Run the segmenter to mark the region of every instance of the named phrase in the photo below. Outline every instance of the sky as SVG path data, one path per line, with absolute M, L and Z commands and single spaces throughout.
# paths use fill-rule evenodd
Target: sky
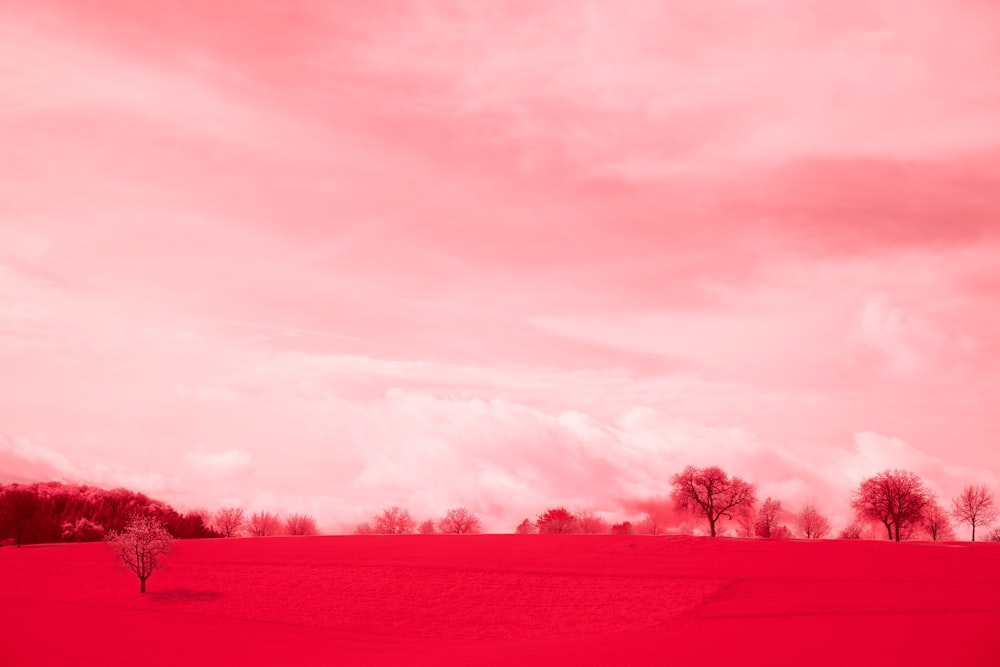
M 986 483 L 999 492 L 1000 297 L 1000 6 L 994 2 L 877 0 L 669 2 L 424 2 L 13 0 L 0 10 L 0 481 L 58 480 L 137 489 L 185 509 L 237 504 L 247 509 L 312 513 L 326 532 L 347 531 L 386 506 L 401 505 L 422 520 L 461 504 L 479 513 L 487 530 L 503 532 L 555 505 L 629 519 L 670 492 L 670 477 L 688 465 L 721 465 L 794 510 L 812 501 L 840 528 L 850 520 L 850 493 L 863 478 L 892 467 L 920 474 L 945 506 L 966 483 Z

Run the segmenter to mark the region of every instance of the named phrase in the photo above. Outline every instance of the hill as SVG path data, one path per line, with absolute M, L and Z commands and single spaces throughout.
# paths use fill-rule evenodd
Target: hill
M 995 665 L 1000 654 L 1000 544 L 839 541 L 785 541 L 619 536 L 412 535 L 198 540 L 179 542 L 166 570 L 153 575 L 147 595 L 139 595 L 136 580 L 118 567 L 102 544 L 49 545 L 0 550 L 1 653 L 17 664 L 173 665 L 179 660 L 201 664 L 377 664 L 575 665 L 707 663 L 753 665 L 936 664 Z

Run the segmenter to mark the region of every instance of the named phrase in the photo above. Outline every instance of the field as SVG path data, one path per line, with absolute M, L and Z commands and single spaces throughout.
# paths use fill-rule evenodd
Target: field
M 179 541 L 166 569 L 152 575 L 146 595 L 140 595 L 137 580 L 118 566 L 103 543 L 0 548 L 0 662 L 6 665 L 197 665 L 201 664 L 306 665 L 631 665 L 642 664 L 841 665 L 1000 665 L 1000 544 L 732 540 L 689 537 L 572 536 L 424 536 L 414 535 Z

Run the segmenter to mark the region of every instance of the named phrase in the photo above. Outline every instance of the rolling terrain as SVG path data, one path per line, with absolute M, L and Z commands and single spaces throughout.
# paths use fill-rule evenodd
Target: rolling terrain
M 411 536 L 340 536 L 178 541 L 166 568 L 150 577 L 147 594 L 140 596 L 137 580 L 117 564 L 104 543 L 40 545 L 0 549 L 0 652 L 6 664 L 176 665 L 181 664 L 474 664 L 726 664 L 782 665 L 905 664 L 996 665 L 1000 660 L 1000 544 L 843 541 L 777 541 L 666 537 L 612 536 L 415 535 Z

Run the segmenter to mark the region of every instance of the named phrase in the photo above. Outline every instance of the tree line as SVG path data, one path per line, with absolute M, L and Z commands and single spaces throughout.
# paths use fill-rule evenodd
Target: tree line
M 971 527 L 972 541 L 1000 517 L 994 493 L 985 485 L 969 484 L 945 508 L 915 473 L 891 468 L 863 480 L 849 498 L 855 519 L 834 536 L 828 519 L 813 503 L 789 512 L 779 499 L 768 497 L 758 504 L 755 485 L 716 466 L 701 468 L 690 466 L 671 478 L 670 512 L 651 510 L 637 520 L 611 523 L 593 511 L 572 512 L 562 506 L 549 508 L 533 520 L 526 517 L 513 531 L 518 534 L 661 534 L 677 530 L 676 515 L 686 515 L 702 523 L 710 537 L 718 536 L 724 524 L 728 534 L 740 537 L 781 538 L 785 537 L 858 539 L 877 536 L 877 529 L 889 540 L 900 541 L 910 539 L 953 540 L 955 523 Z M 318 535 L 316 520 L 305 514 L 281 515 L 265 511 L 248 514 L 240 507 L 226 506 L 213 513 L 199 509 L 180 514 L 167 504 L 126 489 L 105 489 L 52 482 L 48 483 L 0 485 L 0 545 L 77 541 L 96 541 L 122 533 L 132 516 L 147 517 L 162 527 L 171 538 L 250 537 Z M 464 534 L 482 532 L 482 520 L 466 506 L 449 509 L 442 517 L 418 521 L 404 508 L 392 505 L 354 528 L 355 535 Z M 1000 527 L 986 535 L 991 541 L 1000 541 Z
M 248 536 L 297 535 L 318 535 L 316 521 L 307 514 L 293 514 L 283 517 L 273 512 L 259 512 L 248 515 L 239 507 L 224 507 L 215 512 L 197 509 L 182 513 L 167 504 L 140 493 L 120 488 L 108 490 L 89 486 L 50 482 L 46 483 L 0 485 L 0 546 L 44 543 L 101 541 L 112 535 L 121 535 L 133 517 L 147 518 L 163 528 L 172 539 L 188 539 Z

